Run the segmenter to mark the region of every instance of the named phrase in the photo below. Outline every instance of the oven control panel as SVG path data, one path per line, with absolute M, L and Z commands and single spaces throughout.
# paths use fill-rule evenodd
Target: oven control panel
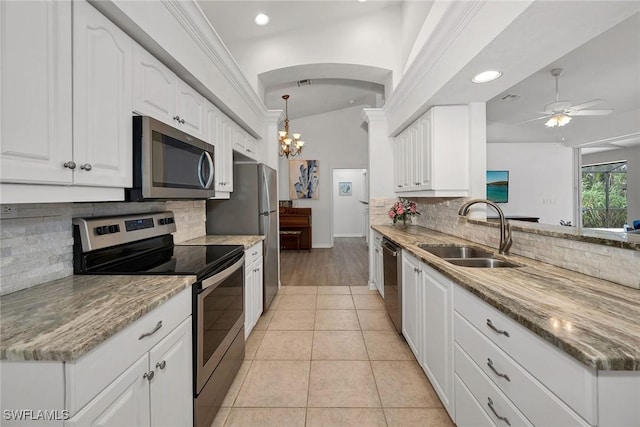
M 73 219 L 74 231 L 74 237 L 80 240 L 83 252 L 88 252 L 94 250 L 172 233 L 176 231 L 175 219 L 172 211 L 109 217 L 83 218 Z

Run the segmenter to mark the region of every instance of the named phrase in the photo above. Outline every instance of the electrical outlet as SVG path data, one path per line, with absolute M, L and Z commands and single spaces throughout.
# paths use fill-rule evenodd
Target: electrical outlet
M 9 218 L 16 218 L 17 216 L 17 208 L 12 206 L 2 206 L 1 215 L 2 219 Z

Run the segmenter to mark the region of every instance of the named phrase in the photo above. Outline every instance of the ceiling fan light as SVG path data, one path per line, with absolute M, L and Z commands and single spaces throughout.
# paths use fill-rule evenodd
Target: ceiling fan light
M 549 119 L 545 124 L 546 127 L 559 127 L 564 126 L 570 122 L 572 118 L 570 116 L 563 114 L 556 114 L 549 118 Z
M 488 70 L 482 72 L 478 74 L 472 78 L 472 82 L 477 83 L 485 83 L 493 81 L 497 79 L 502 76 L 502 72 L 495 70 Z

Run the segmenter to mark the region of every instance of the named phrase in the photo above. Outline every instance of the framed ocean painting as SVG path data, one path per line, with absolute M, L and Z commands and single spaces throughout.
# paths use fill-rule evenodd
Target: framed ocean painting
M 486 192 L 487 200 L 497 203 L 508 203 L 508 193 L 509 171 L 486 171 Z

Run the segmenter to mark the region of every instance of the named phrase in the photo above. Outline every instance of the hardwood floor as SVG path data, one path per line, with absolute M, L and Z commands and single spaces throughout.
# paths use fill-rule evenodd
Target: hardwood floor
M 334 238 L 334 247 L 329 249 L 313 249 L 309 252 L 305 251 L 285 250 L 281 251 L 281 285 L 286 286 L 363 286 L 368 284 L 368 251 L 364 238 Z

